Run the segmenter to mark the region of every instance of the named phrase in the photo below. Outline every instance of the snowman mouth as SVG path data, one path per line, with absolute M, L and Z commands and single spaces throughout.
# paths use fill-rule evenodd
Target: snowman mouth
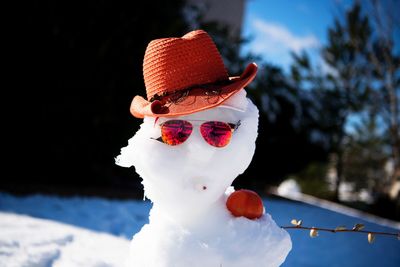
M 208 186 L 204 178 L 198 177 L 194 178 L 193 181 L 194 189 L 199 192 L 203 192 L 208 190 Z
M 201 183 L 197 183 L 196 185 L 195 183 L 195 187 L 196 191 L 200 192 L 205 191 L 208 189 L 207 185 Z

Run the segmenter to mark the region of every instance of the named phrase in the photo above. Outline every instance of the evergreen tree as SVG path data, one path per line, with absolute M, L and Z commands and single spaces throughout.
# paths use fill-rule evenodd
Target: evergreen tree
M 293 55 L 294 61 L 291 74 L 292 79 L 299 87 L 314 91 L 313 95 L 321 104 L 319 112 L 319 123 L 329 138 L 329 150 L 336 155 L 336 169 L 337 177 L 335 189 L 336 200 L 338 196 L 338 191 L 340 184 L 344 178 L 352 173 L 357 176 L 353 171 L 345 170 L 345 166 L 356 166 L 346 160 L 353 161 L 348 155 L 356 153 L 366 153 L 361 150 L 372 149 L 370 153 L 375 154 L 390 144 L 395 170 L 391 178 L 392 184 L 396 181 L 396 174 L 399 175 L 398 159 L 400 151 L 399 140 L 399 106 L 398 102 L 399 94 L 399 57 L 395 51 L 395 33 L 399 28 L 399 22 L 394 15 L 396 2 L 385 1 L 379 2 L 371 0 L 363 6 L 358 1 L 340 17 L 336 17 L 333 24 L 328 30 L 328 42 L 322 49 L 322 57 L 329 70 L 323 72 L 318 68 L 312 66 L 307 55 Z M 351 115 L 364 116 L 372 113 L 378 118 L 379 124 L 374 126 L 385 130 L 380 131 L 380 140 L 390 140 L 390 142 L 378 142 L 372 145 L 374 138 L 365 143 L 368 148 L 360 150 L 354 147 L 359 147 L 360 136 L 355 136 L 345 130 Z M 375 164 L 376 173 L 383 169 L 383 163 L 379 166 Z M 345 179 L 357 180 L 356 176 Z
M 364 108 L 370 87 L 368 78 L 371 74 L 371 70 L 368 66 L 368 60 L 366 50 L 364 44 L 369 40 L 371 33 L 368 18 L 362 14 L 360 5 L 356 2 L 353 7 L 347 11 L 344 18 L 335 18 L 333 25 L 328 30 L 328 43 L 322 49 L 322 56 L 325 63 L 329 68 L 329 72 L 322 72 L 320 68 L 316 68 L 312 66 L 307 55 L 298 56 L 294 55 L 294 62 L 291 73 L 294 81 L 301 87 L 306 87 L 313 92 L 315 98 L 320 104 L 318 112 L 319 116 L 319 122 L 324 133 L 328 136 L 329 150 L 336 155 L 336 171 L 337 177 L 335 185 L 334 199 L 338 200 L 338 192 L 340 185 L 343 180 L 343 173 L 345 142 L 347 134 L 345 129 L 346 123 L 350 115 L 360 111 Z

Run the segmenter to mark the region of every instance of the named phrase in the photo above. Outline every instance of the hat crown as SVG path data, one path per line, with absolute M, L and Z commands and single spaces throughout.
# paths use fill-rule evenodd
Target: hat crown
M 192 87 L 196 85 L 201 85 L 215 82 L 228 80 L 229 78 L 221 56 L 210 36 L 205 31 L 197 30 L 189 33 L 180 38 L 167 38 L 157 39 L 150 42 L 146 50 L 143 65 L 143 72 L 147 95 L 147 100 L 151 99 L 155 95 L 160 95 Z

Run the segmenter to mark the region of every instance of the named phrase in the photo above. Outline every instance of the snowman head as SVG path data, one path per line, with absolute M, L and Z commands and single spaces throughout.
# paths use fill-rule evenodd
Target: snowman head
M 147 99 L 137 96 L 133 99 L 130 110 L 135 117 L 144 119 L 140 129 L 130 141 L 128 146 L 122 149 L 121 154 L 117 159 L 118 164 L 124 166 L 133 166 L 143 179 L 145 193 L 158 207 L 176 219 L 188 217 L 195 218 L 187 214 L 200 213 L 208 208 L 220 198 L 233 180 L 247 168 L 254 153 L 258 122 L 258 110 L 246 96 L 246 92 L 242 89 L 253 80 L 257 71 L 257 65 L 250 63 L 239 77 L 229 77 L 220 54 L 210 36 L 200 29 L 189 33 L 180 38 L 167 38 L 152 40 L 146 50 L 143 66 L 143 72 L 147 95 Z
M 146 197 L 150 199 L 162 210 L 176 219 L 194 218 L 193 214 L 202 212 L 206 210 L 223 196 L 225 191 L 239 174 L 243 173 L 250 163 L 255 150 L 255 141 L 257 136 L 258 120 L 258 109 L 246 96 L 245 90 L 241 90 L 221 105 L 210 109 L 186 115 L 166 118 L 145 117 L 141 126 L 133 138 L 129 140 L 129 145 L 121 150 L 121 154 L 117 159 L 117 163 L 122 166 L 134 166 L 136 171 L 142 178 Z M 208 122 L 224 122 L 236 126 L 232 133 L 229 143 L 222 147 L 215 146 L 207 142 L 200 131 L 201 125 Z M 161 133 L 161 125 L 166 122 L 177 120 L 188 122 L 192 125 L 192 131 L 188 138 L 182 143 L 177 145 L 169 145 L 160 141 Z

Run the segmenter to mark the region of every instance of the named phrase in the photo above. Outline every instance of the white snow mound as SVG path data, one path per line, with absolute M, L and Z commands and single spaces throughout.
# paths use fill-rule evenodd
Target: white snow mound
M 175 118 L 190 121 L 193 125 L 193 132 L 184 143 L 176 146 L 170 146 L 156 140 L 160 137 L 160 123 L 172 118 L 145 118 L 138 132 L 129 141 L 129 145 L 121 150 L 121 154 L 117 159 L 117 164 L 128 167 L 133 166 L 142 178 L 146 197 L 153 201 L 153 207 L 150 213 L 150 222 L 133 238 L 128 266 L 155 267 L 172 267 L 188 266 L 217 267 L 278 266 L 282 264 L 291 248 L 291 242 L 288 233 L 276 225 L 270 215 L 266 214 L 258 220 L 233 217 L 226 208 L 226 199 L 233 190 L 229 188 L 235 178 L 246 170 L 254 154 L 258 123 L 258 109 L 246 96 L 245 90 L 241 90 L 221 106 L 192 114 Z M 221 121 L 240 125 L 233 133 L 230 143 L 222 149 L 209 145 L 200 134 L 199 125 L 204 121 Z

